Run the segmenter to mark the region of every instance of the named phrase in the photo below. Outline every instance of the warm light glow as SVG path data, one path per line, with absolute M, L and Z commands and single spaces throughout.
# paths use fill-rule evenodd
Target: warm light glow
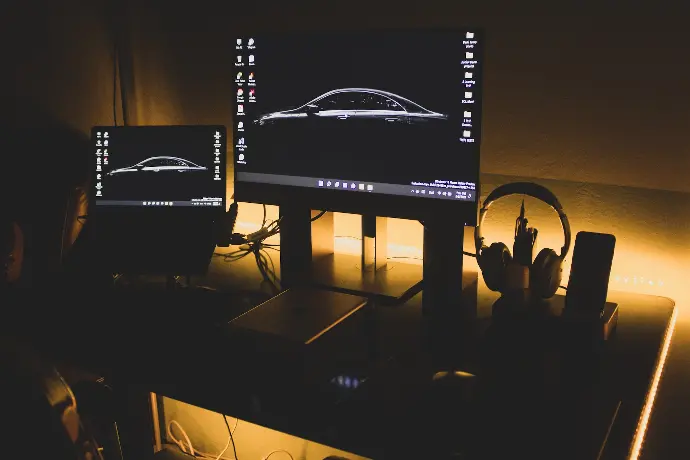
M 228 428 L 231 433 L 237 453 L 237 459 L 258 459 L 267 458 L 273 451 L 277 453 L 270 458 L 281 459 L 277 452 L 283 452 L 296 459 L 319 460 L 332 456 L 354 460 L 367 460 L 366 458 L 313 442 L 229 416 L 227 417 L 228 425 L 224 424 L 221 414 L 189 404 L 159 395 L 158 400 L 162 402 L 162 409 L 159 414 L 162 428 L 160 435 L 161 441 L 166 447 L 189 452 L 193 451 L 201 458 L 214 459 L 218 458 L 218 453 L 224 452 L 220 460 L 230 460 L 234 458 L 232 447 L 227 451 L 223 451 L 228 445 L 229 437 Z M 355 388 L 360 382 L 354 385 L 350 381 L 350 387 Z
M 666 233 L 650 239 L 647 227 L 638 225 L 640 219 L 650 219 L 658 213 L 668 214 L 667 219 L 673 219 L 674 213 L 656 207 L 652 209 L 638 209 L 639 219 L 630 219 L 624 214 L 600 214 L 593 212 L 593 204 L 580 205 L 576 188 L 558 194 L 564 203 L 574 203 L 567 206 L 573 237 L 580 230 L 605 232 L 615 234 L 617 239 L 609 289 L 634 293 L 662 296 L 674 299 L 677 305 L 685 305 L 690 299 L 683 277 L 690 263 L 690 248 L 685 237 Z M 388 255 L 400 263 L 421 264 L 423 240 L 423 227 L 416 220 L 388 219 Z M 515 213 L 519 208 L 521 197 L 510 197 L 495 203 L 492 207 L 492 213 L 487 218 L 484 232 L 487 242 L 503 241 L 512 249 Z M 540 229 L 534 255 L 546 247 L 557 249 L 564 243 L 558 219 L 551 209 L 533 199 L 528 199 L 530 224 Z M 353 214 L 334 213 L 335 252 L 344 254 L 361 255 L 361 217 Z M 260 204 L 241 203 L 236 229 L 240 233 L 250 233 L 259 229 L 264 210 Z M 572 248 L 563 265 L 563 285 L 567 284 L 572 260 Z M 627 194 L 637 191 L 628 191 L 620 196 L 607 194 L 607 199 L 617 206 L 631 197 Z M 466 250 L 473 252 L 473 230 L 466 227 L 464 245 Z M 278 218 L 278 206 L 267 206 L 267 219 L 272 220 Z M 477 270 L 476 260 L 466 257 L 464 261 L 467 271 Z M 690 318 L 690 311 L 679 307 L 678 315 L 681 319 Z M 279 237 L 273 237 L 271 243 L 278 242 Z
M 650 388 L 647 395 L 644 406 L 635 435 L 629 459 L 636 460 L 639 458 L 653 407 L 656 395 L 665 364 L 670 345 L 674 331 L 677 317 L 677 309 L 674 309 L 671 320 L 667 329 Z

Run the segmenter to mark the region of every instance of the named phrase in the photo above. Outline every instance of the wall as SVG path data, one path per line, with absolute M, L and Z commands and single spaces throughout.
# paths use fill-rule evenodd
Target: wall
M 2 59 L 13 70 L 4 74 L 13 80 L 3 87 L 3 109 L 0 138 L 8 146 L 2 152 L 2 200 L 21 220 L 30 247 L 26 256 L 40 257 L 40 264 L 35 264 L 34 275 L 49 278 L 58 270 L 62 241 L 71 242 L 79 230 L 71 224 L 63 234 L 66 211 L 75 220 L 79 199 L 74 187 L 84 184 L 88 176 L 88 136 L 92 125 L 113 123 L 113 49 L 104 1 L 73 0 L 53 2 L 45 1 L 33 2 L 12 2 L 3 9 L 3 43 L 7 50 Z

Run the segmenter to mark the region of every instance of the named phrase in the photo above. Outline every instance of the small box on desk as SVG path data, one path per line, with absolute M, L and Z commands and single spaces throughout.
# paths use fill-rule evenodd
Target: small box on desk
M 314 342 L 321 336 L 366 305 L 367 299 L 363 297 L 317 289 L 290 289 L 254 308 L 230 322 L 232 327 L 267 338 L 273 338 L 290 345 L 308 345 Z
M 582 313 L 575 311 L 570 311 L 564 308 L 561 312 L 560 319 L 561 327 L 568 337 L 573 339 L 584 338 L 600 341 L 605 341 L 610 339 L 616 328 L 618 321 L 618 304 L 607 302 L 601 314 Z

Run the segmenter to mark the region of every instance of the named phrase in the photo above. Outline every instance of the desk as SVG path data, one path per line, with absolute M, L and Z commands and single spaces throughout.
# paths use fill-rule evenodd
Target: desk
M 193 310 L 205 303 L 222 302 L 218 297 L 198 297 L 190 293 L 168 293 L 153 297 L 110 296 L 96 313 L 80 315 L 83 322 L 109 324 L 96 332 L 84 348 L 84 333 L 78 342 L 70 343 L 61 338 L 62 350 L 53 350 L 120 382 L 370 458 L 447 458 L 448 452 L 464 452 L 467 458 L 507 458 L 524 455 L 531 458 L 622 459 L 627 456 L 674 309 L 674 302 L 666 298 L 611 292 L 608 300 L 618 303 L 620 315 L 616 336 L 601 350 L 584 344 L 574 351 L 560 344 L 556 335 L 542 329 L 498 321 L 491 312 L 499 295 L 487 290 L 480 277 L 478 284 L 469 289 L 467 299 L 476 299 L 475 321 L 451 321 L 432 326 L 421 317 L 421 293 L 401 306 L 377 306 L 361 310 L 302 352 L 284 348 L 280 343 L 249 343 L 235 334 L 227 325 L 195 323 Z M 430 388 L 433 373 L 453 366 L 482 377 L 472 393 Z M 332 389 L 331 379 L 338 375 L 354 376 L 365 382 L 355 390 L 343 393 Z M 123 304 L 138 309 L 136 322 L 122 315 Z M 563 302 L 563 296 L 556 296 L 552 302 Z M 214 378 L 199 378 L 209 372 Z

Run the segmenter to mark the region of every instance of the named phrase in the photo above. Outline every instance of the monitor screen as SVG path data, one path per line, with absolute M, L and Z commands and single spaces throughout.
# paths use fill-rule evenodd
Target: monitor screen
M 464 30 L 403 30 L 245 36 L 235 39 L 233 89 L 235 194 L 237 199 L 281 204 L 281 200 L 300 199 L 319 208 L 355 212 L 373 211 L 380 215 L 412 215 L 421 209 L 468 210 L 467 223 L 473 225 L 478 190 L 481 123 L 482 31 Z
M 94 181 L 92 194 L 96 208 L 113 207 L 213 207 L 224 210 L 226 180 L 226 129 L 222 126 L 162 126 L 108 127 L 93 127 L 91 139 Z

